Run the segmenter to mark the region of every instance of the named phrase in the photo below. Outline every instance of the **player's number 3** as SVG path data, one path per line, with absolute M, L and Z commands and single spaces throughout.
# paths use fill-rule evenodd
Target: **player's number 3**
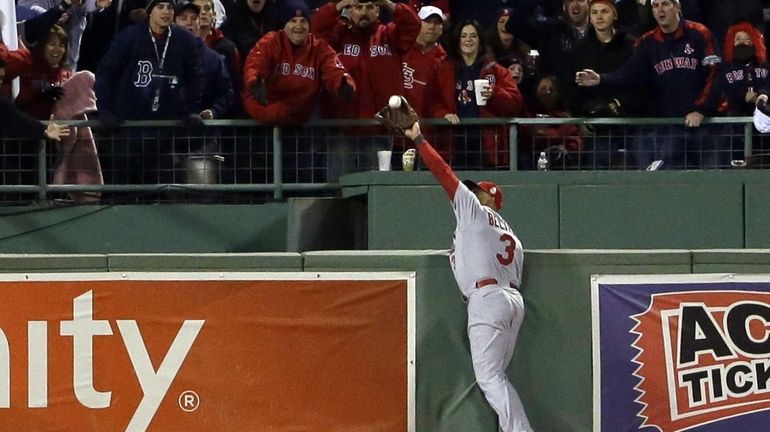
M 504 251 L 505 255 L 500 254 L 496 254 L 496 258 L 502 265 L 506 266 L 512 263 L 514 258 L 514 254 L 516 243 L 513 237 L 509 234 L 502 234 L 499 239 L 506 244 Z

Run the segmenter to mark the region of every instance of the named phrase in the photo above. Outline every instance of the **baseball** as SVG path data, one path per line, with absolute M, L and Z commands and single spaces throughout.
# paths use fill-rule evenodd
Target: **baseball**
M 389 108 L 394 109 L 398 109 L 401 105 L 401 97 L 396 95 L 394 95 L 389 98 L 389 103 L 388 101 Z

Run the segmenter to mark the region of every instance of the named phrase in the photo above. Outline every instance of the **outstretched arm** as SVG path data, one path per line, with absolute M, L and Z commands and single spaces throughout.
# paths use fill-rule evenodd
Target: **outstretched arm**
M 406 137 L 413 141 L 422 159 L 449 196 L 450 200 L 454 200 L 456 191 L 460 181 L 451 168 L 435 150 L 429 142 L 425 139 L 420 130 L 419 122 L 415 122 L 409 129 L 405 129 L 404 133 Z
M 29 116 L 16 108 L 13 104 L 10 99 L 0 96 L 0 128 L 11 137 L 20 137 L 32 139 L 38 139 L 47 138 L 53 140 L 58 140 L 69 135 L 69 127 L 54 123 L 52 115 L 51 121 L 47 125 Z

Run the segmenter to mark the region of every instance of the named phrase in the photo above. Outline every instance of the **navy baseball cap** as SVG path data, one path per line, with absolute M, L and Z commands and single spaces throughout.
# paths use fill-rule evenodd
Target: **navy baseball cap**
M 189 9 L 199 15 L 201 11 L 199 6 L 191 1 L 187 0 L 183 0 L 176 3 L 175 12 L 178 15 L 184 11 Z

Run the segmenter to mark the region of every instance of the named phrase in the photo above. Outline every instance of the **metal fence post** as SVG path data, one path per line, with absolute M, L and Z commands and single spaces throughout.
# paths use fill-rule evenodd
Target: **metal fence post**
M 280 127 L 276 126 L 273 129 L 273 150 L 274 154 L 273 161 L 274 183 L 275 184 L 274 197 L 277 201 L 283 199 L 283 184 L 282 161 L 282 131 Z
M 46 188 L 47 182 L 47 174 L 46 151 L 47 141 L 45 138 L 39 141 L 38 154 L 38 188 L 39 186 L 38 195 L 38 199 L 44 202 L 47 198 L 47 192 Z
M 750 162 L 753 150 L 753 123 L 745 123 L 744 126 L 744 160 L 748 163 Z
M 510 152 L 509 161 L 509 165 L 510 171 L 517 171 L 518 162 L 517 157 L 518 151 L 517 147 L 518 143 L 518 124 L 510 124 L 509 143 L 509 154 Z

